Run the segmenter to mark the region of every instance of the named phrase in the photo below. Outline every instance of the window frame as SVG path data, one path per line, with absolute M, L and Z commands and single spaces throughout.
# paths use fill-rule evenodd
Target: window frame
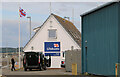
M 51 39 L 57 39 L 57 29 L 48 29 L 48 38 Z M 50 30 L 54 30 L 55 32 L 55 37 L 50 37 L 50 32 L 49 34 Z

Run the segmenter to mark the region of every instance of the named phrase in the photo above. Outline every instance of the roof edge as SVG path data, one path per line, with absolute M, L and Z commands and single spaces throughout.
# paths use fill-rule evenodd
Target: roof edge
M 119 0 L 117 0 L 115 1 L 109 2 L 99 6 L 91 10 L 89 10 L 89 11 L 84 13 L 80 15 L 81 17 L 91 13 L 102 8 L 112 4 L 116 2 L 119 2 Z
M 31 41 L 36 35 L 43 25 L 46 23 L 49 18 L 50 18 L 51 14 L 50 14 L 43 24 L 40 26 L 40 29 L 38 29 L 35 33 L 26 44 L 23 48 L 23 51 Z M 38 28 L 38 27 L 37 26 L 37 28 Z
M 81 48 L 82 47 L 78 44 L 77 40 L 76 42 L 75 40 L 71 34 L 63 27 L 65 26 L 62 26 L 62 25 L 56 17 L 57 15 L 55 17 L 55 14 L 52 14 L 55 18 L 57 21 L 63 28 L 68 34 L 77 45 Z M 75 26 L 72 22 L 65 19 L 67 21 L 71 23 Z M 79 30 L 75 27 L 79 32 L 81 34 Z M 59 15 L 59 17 L 60 17 L 60 16 Z M 61 18 L 62 18 L 62 17 L 61 16 Z M 64 19 L 64 18 L 63 17 L 63 19 Z

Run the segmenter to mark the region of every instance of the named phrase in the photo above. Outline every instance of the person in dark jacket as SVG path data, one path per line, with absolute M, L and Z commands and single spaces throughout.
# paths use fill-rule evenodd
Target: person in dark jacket
M 12 66 L 11 71 L 15 70 L 15 66 L 14 68 L 15 62 L 13 56 L 11 60 Z

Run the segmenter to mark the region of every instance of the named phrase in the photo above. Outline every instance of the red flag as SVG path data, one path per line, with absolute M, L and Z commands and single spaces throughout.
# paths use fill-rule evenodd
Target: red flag
M 26 12 L 20 7 L 19 10 L 20 14 L 19 12 L 21 18 L 23 15 L 25 17 L 26 16 Z

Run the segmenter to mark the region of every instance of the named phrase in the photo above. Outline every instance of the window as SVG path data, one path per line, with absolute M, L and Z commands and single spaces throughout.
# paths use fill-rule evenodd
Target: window
M 63 52 L 63 57 L 65 57 L 65 52 Z
M 56 29 L 52 29 L 48 30 L 49 32 L 49 38 L 57 38 L 56 33 Z
M 31 49 L 32 50 L 35 48 L 32 46 Z

